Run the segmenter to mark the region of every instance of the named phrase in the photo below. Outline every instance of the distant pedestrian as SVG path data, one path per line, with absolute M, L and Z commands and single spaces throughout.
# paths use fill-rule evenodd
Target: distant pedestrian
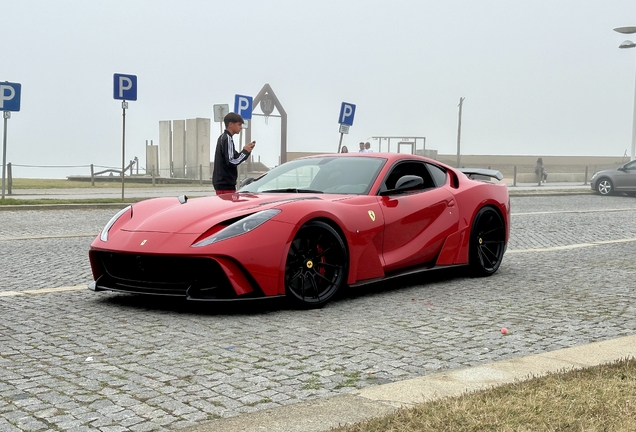
M 341 153 L 348 153 L 348 149 L 347 146 L 342 146 Z
M 364 142 L 360 142 L 359 145 L 359 152 L 361 153 L 365 153 L 367 152 L 365 148 L 365 144 Z
M 544 167 L 542 157 L 539 157 L 536 162 L 535 164 L 534 171 L 537 176 L 540 176 L 540 182 L 543 183 L 547 183 L 547 176 L 548 176 L 547 172 Z
M 218 195 L 236 192 L 236 184 L 238 176 L 238 165 L 248 159 L 256 143 L 255 141 L 245 145 L 240 153 L 236 151 L 232 137 L 241 131 L 244 120 L 239 114 L 233 113 L 229 113 L 224 117 L 225 131 L 218 137 L 214 160 L 213 185 Z
M 370 143 L 368 142 L 366 142 L 364 146 L 365 146 L 365 152 L 370 153 L 374 152 L 373 151 L 371 148 Z

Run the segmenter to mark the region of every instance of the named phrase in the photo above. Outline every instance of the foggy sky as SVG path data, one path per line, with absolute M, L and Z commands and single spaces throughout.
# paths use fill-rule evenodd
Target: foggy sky
M 145 167 L 145 141 L 158 142 L 158 121 L 213 116 L 212 105 L 226 103 L 233 107 L 235 93 L 254 96 L 268 82 L 288 113 L 288 151 L 336 151 L 339 137 L 337 118 L 343 100 L 357 105 L 354 123 L 343 143 L 351 149 L 374 136 L 425 136 L 427 147 L 445 154 L 455 154 L 459 98 L 463 96 L 462 154 L 597 155 L 621 156 L 630 153 L 636 67 L 636 49 L 618 50 L 619 43 L 628 38 L 611 30 L 618 26 L 636 25 L 636 3 L 632 0 L 536 0 L 532 2 L 511 0 L 412 0 L 408 1 L 340 0 L 301 1 L 277 0 L 232 2 L 212 0 L 112 0 L 97 3 L 78 0 L 0 1 L 3 40 L 0 44 L 0 81 L 22 83 L 21 109 L 8 120 L 7 162 L 20 165 L 82 165 L 121 166 L 122 117 L 121 102 L 113 99 L 113 73 L 133 74 L 138 76 L 138 100 L 130 103 L 126 115 L 126 161 L 137 155 Z M 272 167 L 278 161 L 279 120 L 271 117 L 267 126 L 257 117 L 252 134 L 258 143 L 254 155 Z M 89 174 L 86 168 L 54 170 L 15 167 L 13 177 L 62 177 L 69 174 Z M 212 147 L 219 132 L 219 124 L 212 123 Z

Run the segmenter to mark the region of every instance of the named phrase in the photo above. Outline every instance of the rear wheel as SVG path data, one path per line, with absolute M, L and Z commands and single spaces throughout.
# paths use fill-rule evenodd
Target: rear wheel
M 596 188 L 597 192 L 602 195 L 608 195 L 612 193 L 613 191 L 613 186 L 612 181 L 606 178 L 603 178 L 598 181 Z
M 498 269 L 502 261 L 505 250 L 505 226 L 502 218 L 498 212 L 490 207 L 484 207 L 479 210 L 474 220 L 470 240 L 470 257 L 469 261 L 471 269 L 474 275 L 479 276 L 489 276 L 495 273 Z
M 285 283 L 286 295 L 297 304 L 306 307 L 319 307 L 325 304 L 335 295 L 346 280 L 346 272 L 348 259 L 345 245 L 339 234 L 329 224 L 319 221 L 311 221 L 300 228 L 290 246 L 285 267 Z

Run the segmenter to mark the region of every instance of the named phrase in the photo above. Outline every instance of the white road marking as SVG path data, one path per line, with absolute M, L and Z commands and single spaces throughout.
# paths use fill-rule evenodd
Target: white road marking
M 40 294 L 61 292 L 72 291 L 77 291 L 87 289 L 87 283 L 86 285 L 72 286 L 68 286 L 53 288 L 46 288 L 29 290 L 19 291 L 0 291 L 0 297 L 24 296 L 25 295 L 36 295 Z
M 511 250 L 507 250 L 506 254 L 516 253 L 549 252 L 553 251 L 566 250 L 612 244 L 636 242 L 636 238 L 626 238 L 628 239 L 608 240 L 561 246 L 539 248 Z M 50 293 L 77 291 L 88 289 L 86 284 L 84 285 L 59 287 L 55 288 L 47 288 L 19 291 L 0 291 L 0 297 L 9 297 L 29 295 L 36 295 Z
M 565 214 L 569 213 L 574 214 L 593 213 L 606 212 L 613 212 L 632 211 L 636 211 L 636 208 L 618 208 L 616 209 L 602 209 L 580 210 L 558 211 L 529 212 L 517 213 L 511 213 L 512 216 L 534 215 L 555 214 Z
M 23 295 L 21 292 L 13 291 L 0 291 L 0 297 L 7 297 L 14 296 Z
M 630 242 L 636 242 L 636 238 L 630 238 L 628 239 L 611 240 L 603 241 L 598 241 L 594 242 L 552 247 L 543 248 L 539 248 L 512 250 L 507 250 L 505 254 L 512 253 L 517 253 L 540 252 L 546 252 L 562 250 L 566 250 L 587 247 L 609 244 L 623 243 Z
M 27 294 L 41 294 L 54 292 L 75 291 L 81 290 L 83 289 L 87 289 L 87 283 L 86 285 L 70 286 L 61 287 L 53 288 L 47 288 L 30 290 L 22 291 L 22 293 Z

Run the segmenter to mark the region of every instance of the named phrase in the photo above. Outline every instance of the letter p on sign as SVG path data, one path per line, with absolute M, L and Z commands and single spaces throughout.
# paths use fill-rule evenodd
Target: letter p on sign
M 0 111 L 20 111 L 21 84 L 16 83 L 4 82 L 0 82 Z
M 252 112 L 253 98 L 249 96 L 242 95 L 236 94 L 235 97 L 234 112 L 238 114 L 245 120 L 251 120 Z
M 133 101 L 137 101 L 137 77 L 134 75 L 114 74 L 114 99 Z
M 344 102 L 342 102 L 339 118 L 339 124 L 343 125 L 352 126 L 354 118 L 355 113 L 356 105 Z

